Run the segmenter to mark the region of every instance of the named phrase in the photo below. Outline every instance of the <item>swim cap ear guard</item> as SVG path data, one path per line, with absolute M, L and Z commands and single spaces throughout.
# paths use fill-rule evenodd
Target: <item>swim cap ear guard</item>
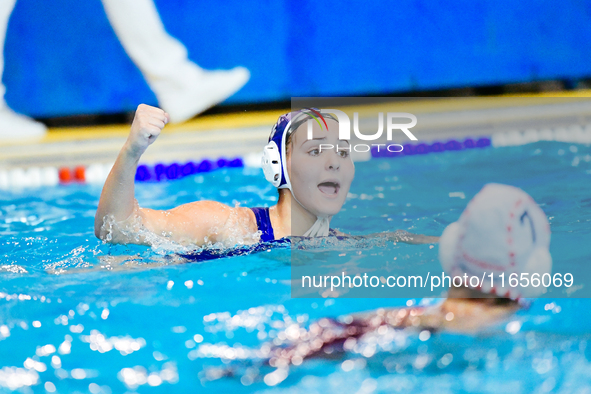
M 441 236 L 439 240 L 439 259 L 445 272 L 450 273 L 452 272 L 454 266 L 453 262 L 454 252 L 455 251 L 460 232 L 460 226 L 458 222 L 453 222 L 446 227 Z
M 537 247 L 531 254 L 524 267 L 524 272 L 529 273 L 530 279 L 532 274 L 536 273 L 539 275 L 540 281 L 544 273 L 552 274 L 552 258 L 547 248 Z M 543 294 L 544 290 L 543 286 L 534 287 L 530 281 L 530 286 L 526 287 L 522 287 L 522 297 L 537 297 Z
M 266 180 L 273 184 L 274 187 L 279 187 L 282 179 L 282 174 L 281 155 L 279 149 L 277 145 L 273 140 L 270 143 L 266 145 L 263 151 L 262 160 L 262 167 Z
M 552 266 L 552 259 L 549 252 L 550 230 L 546 216 L 531 197 L 521 190 L 511 186 L 496 184 L 488 184 L 472 199 L 458 221 L 450 224 L 444 231 L 439 241 L 439 258 L 446 273 L 451 276 L 460 275 L 477 276 L 480 282 L 484 274 L 484 280 L 479 291 L 517 300 L 526 297 L 540 296 L 546 290 L 541 284 L 537 287 L 532 285 L 532 274 L 541 280 L 544 274 L 551 274 Z M 519 286 L 513 287 L 508 284 L 511 274 L 516 274 Z M 529 287 L 522 286 L 522 273 L 529 278 Z M 504 273 L 504 281 L 499 277 Z M 491 282 L 490 274 L 494 274 Z
M 291 124 L 292 114 L 288 113 L 280 116 L 278 121 L 273 127 L 268 144 L 264 147 L 261 162 L 262 168 L 266 179 L 277 188 L 286 188 L 291 189 L 291 184 L 287 173 L 286 156 L 286 140 Z

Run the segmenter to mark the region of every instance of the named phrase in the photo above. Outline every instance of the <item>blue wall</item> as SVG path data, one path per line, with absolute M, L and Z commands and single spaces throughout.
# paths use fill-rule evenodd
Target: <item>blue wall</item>
M 350 1 L 226 0 L 221 2 L 178 0 L 155 0 L 167 30 L 187 46 L 191 59 L 206 68 L 228 68 L 242 64 L 251 70 L 252 78 L 246 87 L 227 102 L 240 103 L 286 100 L 293 96 L 382 94 L 420 90 L 523 82 L 550 79 L 574 79 L 591 76 L 591 0 L 487 0 L 402 0 Z M 14 110 L 39 117 L 131 111 L 141 102 L 156 104 L 156 100 L 139 71 L 126 55 L 109 24 L 99 0 L 18 0 L 9 25 L 5 49 L 5 69 L 3 80 L 7 88 L 6 100 Z

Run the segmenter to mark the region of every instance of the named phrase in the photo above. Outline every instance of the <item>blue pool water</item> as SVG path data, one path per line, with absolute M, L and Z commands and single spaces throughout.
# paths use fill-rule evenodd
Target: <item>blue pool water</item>
M 591 392 L 591 302 L 586 299 L 537 299 L 529 310 L 519 312 L 512 321 L 477 337 L 439 333 L 423 343 L 417 336 L 388 333 L 366 339 L 367 352 L 306 361 L 272 388 L 262 379 L 271 371 L 249 357 L 250 352 L 277 336 L 281 330 L 296 323 L 304 327 L 317 318 L 433 300 L 377 299 L 290 299 L 290 251 L 287 247 L 243 256 L 183 264 L 166 244 L 156 249 L 104 245 L 93 236 L 93 220 L 101 187 L 72 184 L 43 190 L 1 191 L 0 220 L 0 390 L 42 393 L 199 392 L 338 392 L 342 393 L 403 392 L 472 393 Z M 556 263 L 574 267 L 587 264 L 591 255 L 591 150 L 585 145 L 543 142 L 517 147 L 476 149 L 357 163 L 356 178 L 343 211 L 333 220 L 333 227 L 355 234 L 401 229 L 438 236 L 449 222 L 455 221 L 471 197 L 487 182 L 507 183 L 523 188 L 539 203 L 550 219 L 552 231 L 551 252 Z M 136 194 L 141 206 L 164 209 L 199 199 L 212 199 L 232 205 L 255 206 L 274 204 L 276 192 L 265 180 L 260 169 L 226 169 L 172 182 L 137 185 Z M 409 265 L 435 260 L 438 250 L 427 245 L 368 245 L 368 254 L 397 257 L 398 264 Z M 235 377 L 209 381 L 204 379 L 204 369 L 228 365 L 240 371 Z M 333 249 L 322 255 L 330 262 L 341 252 Z

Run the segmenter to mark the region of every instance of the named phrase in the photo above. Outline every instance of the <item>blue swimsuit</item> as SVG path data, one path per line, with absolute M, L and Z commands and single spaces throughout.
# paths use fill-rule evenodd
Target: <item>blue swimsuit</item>
M 261 207 L 250 208 L 255 215 L 257 223 L 258 230 L 262 231 L 261 238 L 261 242 L 267 242 L 275 240 L 273 229 L 270 218 L 269 212 L 269 208 Z
M 255 215 L 258 229 L 261 231 L 261 242 L 250 246 L 237 247 L 233 249 L 224 249 L 220 250 L 216 249 L 205 249 L 195 253 L 181 254 L 179 255 L 190 261 L 195 261 L 200 262 L 225 257 L 229 257 L 243 255 L 248 255 L 255 252 L 268 251 L 270 247 L 283 247 L 291 244 L 290 238 L 284 238 L 279 240 L 275 240 L 274 233 L 269 214 L 269 208 L 261 207 L 256 207 L 251 209 Z M 340 239 L 334 229 L 329 229 L 329 235 L 336 236 Z
M 271 242 L 275 240 L 274 233 L 269 214 L 269 208 L 261 207 L 250 208 L 255 215 L 257 223 L 258 230 L 262 231 L 261 238 L 261 242 Z M 337 236 L 337 232 L 333 229 L 329 229 L 329 236 Z
M 266 251 L 271 247 L 270 244 L 275 245 L 272 247 L 281 247 L 285 245 L 290 245 L 290 240 L 286 238 L 279 240 L 275 240 L 275 238 L 269 215 L 269 208 L 256 207 L 258 208 L 251 208 L 255 215 L 258 229 L 262 232 L 261 237 L 261 242 L 253 245 L 238 247 L 231 249 L 205 249 L 195 253 L 181 254 L 180 255 L 190 261 L 196 261 L 200 262 L 225 257 L 230 257 L 242 255 L 248 255 L 255 252 Z

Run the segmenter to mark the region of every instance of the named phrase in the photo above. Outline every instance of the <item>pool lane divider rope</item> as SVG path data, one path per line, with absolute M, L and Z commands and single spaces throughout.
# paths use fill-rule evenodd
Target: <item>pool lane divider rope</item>
M 393 157 L 410 156 L 419 154 L 436 153 L 447 151 L 456 151 L 466 149 L 492 147 L 520 146 L 541 141 L 549 141 L 584 144 L 591 144 L 591 124 L 586 125 L 573 125 L 566 127 L 545 128 L 537 129 L 532 128 L 524 130 L 511 130 L 504 132 L 498 132 L 489 137 L 468 138 L 461 141 L 453 139 L 443 142 L 439 142 L 412 144 L 404 144 L 402 152 L 390 152 L 383 148 L 372 146 L 371 153 L 371 157 Z
M 378 146 L 372 146 L 371 151 L 371 156 L 374 158 L 389 157 L 398 157 L 434 153 L 440 153 L 446 151 L 456 151 L 465 149 L 482 148 L 491 146 L 491 139 L 488 137 L 481 137 L 477 139 L 468 138 L 462 141 L 460 141 L 453 139 L 442 142 L 436 141 L 432 143 L 406 144 L 402 145 L 403 149 L 399 152 L 393 152 Z
M 242 158 L 238 157 L 233 159 L 221 158 L 214 160 L 205 159 L 198 163 L 194 162 L 165 164 L 159 163 L 154 166 L 142 165 L 138 166 L 135 177 L 135 180 L 139 182 L 156 182 L 179 179 L 192 175 L 200 173 L 204 173 L 223 168 L 238 168 L 245 167 Z
M 391 152 L 382 147 L 371 146 L 371 158 L 393 158 L 398 157 L 493 147 L 519 146 L 540 141 L 551 141 L 584 144 L 591 144 L 591 124 L 563 127 L 517 130 L 496 133 L 491 137 L 483 136 L 461 140 L 453 139 L 428 143 L 404 144 L 402 152 Z M 62 167 L 47 167 L 15 168 L 8 170 L 0 170 L 0 189 L 27 188 L 73 184 L 103 184 L 114 164 L 93 164 L 88 166 Z M 230 159 L 221 157 L 216 160 L 205 159 L 199 162 L 175 163 L 166 164 L 160 163 L 153 165 L 139 164 L 135 177 L 136 182 L 160 182 L 174 180 L 201 173 L 206 173 L 222 168 L 261 167 L 261 154 L 252 154 Z
M 0 189 L 25 188 L 36 188 L 46 186 L 52 186 L 72 184 L 103 184 L 112 168 L 113 164 L 102 164 L 98 163 L 85 166 L 65 167 L 32 167 L 27 169 L 19 168 L 14 168 L 10 170 L 0 170 Z M 148 165 L 144 164 L 138 166 L 135 177 L 136 182 L 160 182 L 180 179 L 192 175 L 209 172 L 224 168 L 237 168 L 244 167 L 243 159 L 239 157 L 230 159 L 222 157 L 215 160 L 206 159 L 196 162 L 176 163 Z

